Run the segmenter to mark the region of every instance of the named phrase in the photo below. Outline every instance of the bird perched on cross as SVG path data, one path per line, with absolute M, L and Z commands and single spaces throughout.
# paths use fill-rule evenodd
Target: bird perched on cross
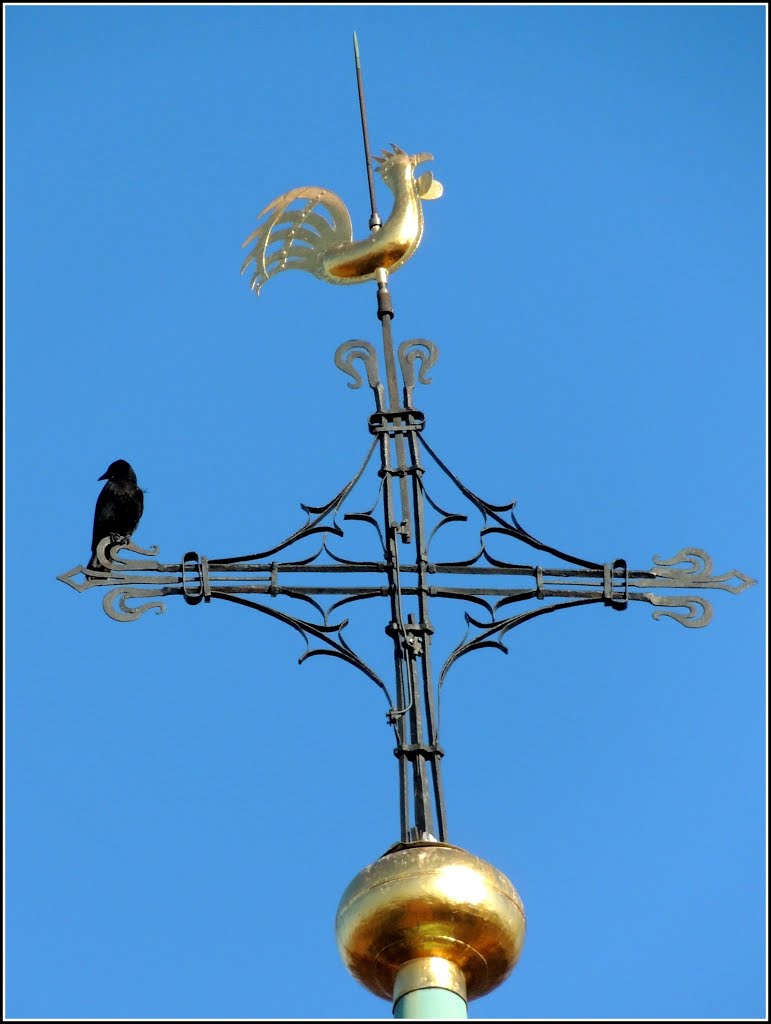
M 109 537 L 115 542 L 129 539 L 139 523 L 144 507 L 144 498 L 142 489 L 138 486 L 135 472 L 127 461 L 122 459 L 112 462 L 106 471 L 98 480 L 107 480 L 97 499 L 95 508 L 92 541 L 92 553 L 88 566 L 90 570 L 105 571 L 105 566 L 100 563 L 97 557 L 97 546 L 104 538 Z

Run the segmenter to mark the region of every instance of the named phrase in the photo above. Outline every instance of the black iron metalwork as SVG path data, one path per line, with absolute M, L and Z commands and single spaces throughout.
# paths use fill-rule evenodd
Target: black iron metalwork
M 644 601 L 654 606 L 653 618 L 669 617 L 690 628 L 707 626 L 712 616 L 711 602 L 691 591 L 719 589 L 737 594 L 756 582 L 737 570 L 714 576 L 711 558 L 701 549 L 684 548 L 669 560 L 654 556 L 651 568 L 631 571 L 621 557 L 604 564 L 571 555 L 530 535 L 514 514 L 514 503 L 496 506 L 475 494 L 455 475 L 424 437 L 425 417 L 413 404 L 416 385 L 430 383 L 429 374 L 439 355 L 433 342 L 420 338 L 403 341 L 395 352 L 391 330 L 392 306 L 386 283 L 378 285 L 385 386 L 375 345 L 359 338 L 342 343 L 335 354 L 336 365 L 351 378 L 349 388 L 360 388 L 366 379 L 375 400 L 368 424 L 372 440 L 354 477 L 324 505 L 302 505 L 307 521 L 280 543 L 265 550 L 243 555 L 209 558 L 190 550 L 174 565 L 156 561 L 157 550 L 105 538 L 96 548 L 103 572 L 79 565 L 58 578 L 80 592 L 105 587 L 104 607 L 109 617 L 132 622 L 149 610 L 164 611 L 164 598 L 179 595 L 191 606 L 221 599 L 260 611 L 294 628 L 307 643 L 300 663 L 316 655 L 334 656 L 355 668 L 377 685 L 388 701 L 387 722 L 393 729 L 398 766 L 402 842 L 428 835 L 446 841 L 447 825 L 441 778 L 442 749 L 439 740 L 439 705 L 443 684 L 452 667 L 470 652 L 490 648 L 508 652 L 504 639 L 513 628 L 545 613 L 597 603 L 621 611 L 631 602 Z M 374 665 L 348 642 L 349 615 L 359 603 L 375 599 L 387 607 L 386 631 L 392 651 L 393 674 Z M 465 602 L 465 632 L 435 671 L 432 660 L 434 629 L 429 611 L 434 601 Z M 431 550 L 439 533 L 453 524 L 468 523 L 472 512 L 481 520 L 471 551 L 454 560 L 433 559 Z M 337 548 L 357 523 L 369 524 L 376 548 L 371 559 L 348 558 Z M 514 542 L 553 558 L 561 565 L 528 564 L 504 558 L 494 546 Z M 444 509 L 428 486 L 433 474 L 466 504 L 463 512 Z M 349 509 L 364 482 L 374 488 L 363 510 Z M 285 607 L 299 602 L 305 610 L 301 615 Z

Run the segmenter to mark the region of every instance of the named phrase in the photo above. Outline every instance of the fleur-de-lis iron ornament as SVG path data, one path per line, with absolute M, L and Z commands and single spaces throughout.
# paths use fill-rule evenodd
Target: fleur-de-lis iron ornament
M 348 387 L 361 388 L 365 378 L 373 393 L 375 407 L 368 424 L 372 440 L 359 470 L 331 500 L 319 506 L 303 505 L 307 520 L 282 542 L 252 554 L 210 558 L 189 550 L 177 564 L 156 561 L 158 551 L 108 537 L 98 544 L 95 557 L 102 569 L 78 566 L 57 577 L 79 592 L 105 587 L 104 611 L 116 621 L 136 621 L 146 610 L 165 611 L 164 598 L 177 594 L 191 606 L 217 599 L 245 605 L 293 627 L 307 643 L 300 661 L 320 654 L 333 655 L 359 670 L 385 693 L 399 768 L 401 841 L 447 837 L 439 739 L 439 697 L 447 673 L 462 656 L 488 647 L 506 652 L 504 638 L 516 626 L 548 612 L 596 603 L 622 611 L 633 601 L 654 605 L 654 618 L 668 617 L 690 628 L 707 626 L 712 616 L 711 602 L 691 591 L 720 589 L 736 594 L 757 582 L 737 570 L 715 576 L 709 555 L 699 548 L 684 548 L 669 560 L 654 556 L 651 568 L 631 571 L 621 557 L 605 563 L 577 558 L 533 537 L 514 516 L 514 504 L 494 505 L 475 494 L 453 473 L 424 438 L 425 417 L 413 405 L 415 385 L 431 383 L 428 374 L 438 358 L 438 347 L 426 339 L 404 340 L 395 352 L 391 331 L 392 307 L 387 274 L 404 265 L 416 250 L 423 231 L 422 201 L 440 196 L 443 189 L 428 172 L 415 178 L 414 169 L 431 155 L 411 155 L 396 147 L 379 159 L 379 172 L 395 196 L 392 213 L 383 225 L 377 215 L 357 51 L 357 71 L 371 206 L 370 237 L 354 243 L 350 217 L 339 197 L 319 187 L 296 189 L 271 202 L 260 215 L 267 218 L 243 244 L 255 243 L 241 270 L 253 262 L 252 291 L 283 270 L 302 269 L 334 285 L 376 281 L 383 364 L 373 343 L 356 338 L 341 344 L 334 363 L 353 380 Z M 348 642 L 348 610 L 371 599 L 385 604 L 394 676 L 378 670 Z M 434 675 L 432 659 L 434 629 L 428 609 L 433 601 L 466 602 L 466 630 Z M 468 523 L 472 514 L 479 518 L 469 551 L 449 561 L 432 557 L 436 535 L 453 524 Z M 369 560 L 348 558 L 338 550 L 350 522 L 373 527 L 374 552 Z M 500 553 L 500 544 L 518 543 L 560 561 L 559 566 L 527 565 Z M 350 510 L 350 500 L 362 487 L 376 449 L 380 464 L 364 509 Z M 433 490 L 433 472 L 465 510 L 444 509 Z M 302 617 L 287 608 L 294 602 L 303 605 Z M 129 560 L 123 551 L 145 557 Z

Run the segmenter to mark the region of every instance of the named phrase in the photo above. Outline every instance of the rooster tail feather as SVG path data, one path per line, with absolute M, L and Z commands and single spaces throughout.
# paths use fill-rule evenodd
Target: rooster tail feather
M 255 268 L 249 285 L 257 295 L 267 279 L 284 270 L 293 269 L 308 270 L 316 276 L 321 256 L 334 245 L 353 241 L 352 225 L 347 209 L 337 195 L 319 187 L 307 186 L 290 191 L 276 198 L 258 214 L 258 219 L 266 218 L 242 244 L 242 248 L 255 243 L 242 264 L 241 273 L 253 262 Z

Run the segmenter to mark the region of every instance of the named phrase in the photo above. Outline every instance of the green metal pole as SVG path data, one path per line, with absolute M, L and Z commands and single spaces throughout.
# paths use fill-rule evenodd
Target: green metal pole
M 462 971 L 453 963 L 438 957 L 425 957 L 410 961 L 399 970 L 395 980 L 393 996 L 393 1017 L 400 1019 L 431 1019 L 438 1020 L 467 1019 L 466 986 Z

